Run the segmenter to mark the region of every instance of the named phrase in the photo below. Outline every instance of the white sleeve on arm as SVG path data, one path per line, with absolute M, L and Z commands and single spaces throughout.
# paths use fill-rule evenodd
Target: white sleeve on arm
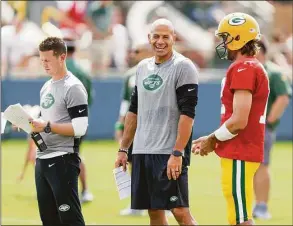
M 88 124 L 88 117 L 79 117 L 77 118 L 73 118 L 72 120 L 72 124 L 74 132 L 75 137 L 79 137 L 84 136 L 87 130 Z
M 80 137 L 85 135 L 88 125 L 88 103 L 86 90 L 82 84 L 78 84 L 80 85 L 75 85 L 71 87 L 70 88 L 66 94 L 65 100 L 69 115 L 70 115 L 71 121 L 73 128 L 75 137 Z

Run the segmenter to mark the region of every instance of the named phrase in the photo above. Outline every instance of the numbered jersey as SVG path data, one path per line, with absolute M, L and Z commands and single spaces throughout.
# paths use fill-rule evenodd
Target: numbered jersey
M 228 69 L 226 77 L 222 80 L 221 101 L 222 105 L 221 110 L 221 124 L 223 124 L 226 120 L 230 118 L 233 113 L 233 96 L 235 90 L 249 90 L 252 94 L 252 103 L 247 126 L 242 130 L 239 133 L 235 138 L 219 143 L 215 151 L 220 157 L 254 162 L 263 162 L 264 139 L 267 103 L 269 92 L 269 83 L 267 73 L 259 61 L 253 57 L 249 57 L 235 62 Z

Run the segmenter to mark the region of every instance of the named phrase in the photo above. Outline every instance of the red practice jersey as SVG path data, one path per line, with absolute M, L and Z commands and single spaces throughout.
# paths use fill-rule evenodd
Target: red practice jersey
M 247 126 L 242 130 L 233 139 L 218 143 L 215 151 L 218 156 L 225 158 L 248 161 L 255 162 L 262 162 L 264 154 L 264 141 L 267 103 L 269 94 L 269 82 L 267 74 L 261 63 L 255 57 L 248 57 L 234 62 L 228 69 L 226 77 L 222 80 L 221 99 L 222 106 L 221 109 L 221 124 L 223 124 L 226 120 L 230 118 L 233 112 L 233 98 L 235 90 L 249 90 L 252 94 L 252 103 Z

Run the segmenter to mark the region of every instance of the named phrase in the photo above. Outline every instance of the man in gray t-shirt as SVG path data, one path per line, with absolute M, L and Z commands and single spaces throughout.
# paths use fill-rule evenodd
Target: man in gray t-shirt
M 43 85 L 40 94 L 41 119 L 31 121 L 33 129 L 32 137 L 38 147 L 35 171 L 35 177 L 39 210 L 41 219 L 44 225 L 67 225 L 84 226 L 85 224 L 81 211 L 80 201 L 78 195 L 78 178 L 80 170 L 80 166 L 79 149 L 80 139 L 86 132 L 88 124 L 88 102 L 86 90 L 80 80 L 67 70 L 65 61 L 67 52 L 66 44 L 62 39 L 54 37 L 47 37 L 39 46 L 40 59 L 45 70 L 52 78 Z M 39 144 L 45 144 L 46 148 Z
M 198 73 L 195 66 L 190 60 L 173 50 L 173 45 L 176 37 L 172 23 L 165 19 L 158 19 L 152 24 L 149 36 L 149 41 L 155 53 L 154 57 L 145 59 L 138 64 L 136 73 L 135 86 L 132 94 L 130 107 L 125 119 L 125 129 L 115 165 L 115 167 L 123 166 L 126 171 L 127 154 L 129 146 L 133 140 L 131 195 L 131 209 L 149 209 L 150 225 L 168 225 L 164 210 L 171 210 L 177 221 L 181 225 L 195 225 L 196 223 L 189 210 L 188 187 L 188 166 L 190 161 L 191 139 L 193 123 L 197 101 L 198 85 Z

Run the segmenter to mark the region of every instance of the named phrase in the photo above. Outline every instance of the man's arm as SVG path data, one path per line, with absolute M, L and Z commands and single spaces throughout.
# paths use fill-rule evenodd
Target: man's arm
M 250 90 L 235 90 L 233 100 L 233 113 L 231 117 L 219 128 L 208 136 L 201 137 L 193 142 L 192 152 L 196 154 L 200 154 L 201 156 L 205 156 L 210 152 L 214 151 L 217 143 L 218 142 L 224 141 L 232 139 L 237 135 L 239 131 L 244 129 L 247 125 L 251 107 L 252 101 L 252 95 Z
M 285 110 L 289 103 L 290 99 L 288 95 L 280 95 L 282 96 L 278 96 L 274 103 L 272 105 L 271 110 L 267 118 L 268 123 L 273 123 L 277 120 L 281 118 Z
M 59 134 L 65 136 L 74 136 L 79 137 L 84 136 L 88 125 L 88 118 L 86 117 L 82 117 L 77 119 L 72 119 L 72 123 L 51 123 L 50 121 L 51 132 L 57 134 Z M 34 120 L 31 122 L 33 126 L 32 132 L 43 132 L 48 122 L 41 119 L 36 119 L 38 120 Z
M 270 111 L 267 116 L 267 122 L 269 123 L 273 123 L 281 118 L 285 110 L 289 103 L 292 93 L 292 89 L 286 77 L 280 73 L 274 73 L 271 77 L 271 92 L 275 94 L 276 95 L 276 99 L 272 105 Z
M 72 123 L 50 123 L 52 133 L 58 134 L 66 136 L 75 136 L 75 135 Z
M 72 122 L 64 123 L 58 123 L 50 122 L 51 132 L 54 133 L 66 136 L 71 136 L 80 137 L 85 135 L 88 125 L 88 105 L 87 94 L 85 89 L 83 85 L 75 85 L 70 87 L 65 96 L 65 101 L 68 112 Z M 33 123 L 34 128 L 33 132 L 43 132 L 48 122 L 38 119 L 40 120 L 34 120 Z
M 137 121 L 138 101 L 138 97 L 137 86 L 135 86 L 132 93 L 131 98 L 131 103 L 129 109 L 129 110 L 126 116 L 123 135 L 119 150 L 117 156 L 118 154 L 118 156 L 115 162 L 115 168 L 120 167 L 118 166 L 123 166 L 123 170 L 126 171 L 127 169 L 127 151 L 133 141 L 137 125 Z
M 244 129 L 247 125 L 252 102 L 252 93 L 248 90 L 235 90 L 233 100 L 233 113 L 231 117 L 226 121 L 226 126 L 229 131 L 233 134 L 237 134 L 239 131 Z
M 255 73 L 254 68 L 246 65 L 242 65 L 241 68 L 245 68 L 245 70 L 236 71 L 232 76 L 230 86 L 230 90 L 234 92 L 233 99 L 233 112 L 230 118 L 223 123 L 222 126 L 208 136 L 201 137 L 194 141 L 193 140 L 193 144 L 192 151 L 196 154 L 200 153 L 201 156 L 207 155 L 210 152 L 215 151 L 216 143 L 219 142 L 224 141 L 232 139 L 237 135 L 239 131 L 244 129 L 247 125 L 252 102 L 252 93 L 254 89 L 255 79 Z
M 67 92 L 65 97 L 65 101 L 68 112 L 71 119 L 71 123 L 52 123 L 51 129 L 53 133 L 55 133 L 66 136 L 71 136 L 80 137 L 84 135 L 85 135 L 88 125 L 88 102 L 87 93 L 84 86 L 80 84 L 81 85 L 75 85 L 69 88 Z
M 123 135 L 121 145 L 121 149 L 128 149 L 133 141 L 137 125 L 137 116 L 136 114 L 132 112 L 128 112 L 126 116 L 125 122 Z
M 174 147 L 174 151 L 175 150 L 183 151 L 187 143 L 190 138 L 191 133 L 193 124 L 193 119 L 185 115 L 180 115 L 180 117 L 178 125 L 178 132 L 176 142 Z
M 235 90 L 233 98 L 233 113 L 231 117 L 218 129 L 212 133 L 209 137 L 212 141 L 214 147 L 216 141 L 223 141 L 228 140 L 233 138 L 237 135 L 239 131 L 244 129 L 247 125 L 252 102 L 252 94 L 250 90 Z
M 232 75 L 231 79 L 230 90 L 234 92 L 233 99 L 233 112 L 230 118 L 217 130 L 214 133 L 218 141 L 223 141 L 228 140 L 233 138 L 237 135 L 239 131 L 244 129 L 247 124 L 252 102 L 252 94 L 255 88 L 256 77 L 256 73 L 254 67 L 251 67 L 250 64 L 244 64 L 238 66 L 244 70 L 238 70 Z
M 178 151 L 183 152 L 191 135 L 193 123 L 193 121 L 195 114 L 195 108 L 197 104 L 198 96 L 198 73 L 196 68 L 194 64 L 188 59 L 181 63 L 181 72 L 179 75 L 176 85 L 176 93 L 177 105 L 180 112 L 180 116 L 178 124 L 178 129 L 176 141 L 174 146 L 173 151 Z M 182 171 L 182 155 L 180 157 L 173 152 L 168 161 L 167 166 L 167 176 L 170 181 L 173 178 L 175 181 L 180 175 Z M 190 153 L 184 153 L 188 156 Z
M 182 62 L 182 73 L 179 78 L 176 88 L 176 92 L 177 104 L 180 112 L 180 116 L 178 124 L 178 131 L 175 146 L 174 144 L 173 150 L 183 151 L 186 146 L 188 141 L 190 138 L 192 130 L 195 114 L 195 108 L 197 104 L 198 98 L 198 73 L 196 68 L 190 60 L 185 60 L 187 61 Z
M 252 100 L 252 96 L 251 91 L 247 90 L 235 90 L 233 100 L 233 113 L 231 117 L 219 128 L 208 136 L 199 138 L 193 142 L 193 146 L 192 151 L 196 153 L 196 154 L 200 153 L 202 156 L 206 155 L 210 152 L 214 151 L 217 142 L 222 141 L 233 139 L 237 135 L 239 131 L 245 128 L 248 122 L 248 119 L 251 107 Z M 200 152 L 197 150 L 200 149 Z
M 137 117 L 138 99 L 137 86 L 135 86 L 133 90 L 131 98 L 131 102 L 128 113 L 127 114 L 125 119 L 124 130 L 120 148 L 123 149 L 128 149 L 130 146 L 133 140 L 135 133 L 137 125 Z
M 127 150 L 128 150 L 133 140 L 135 134 L 137 123 L 137 111 L 134 113 L 132 108 L 130 106 L 130 109 L 126 116 L 125 125 L 125 129 L 123 135 L 122 142 L 121 140 L 120 148 L 117 154 L 117 158 L 115 162 L 115 168 L 122 166 L 124 171 L 128 170 L 127 169 L 127 164 L 128 154 Z

